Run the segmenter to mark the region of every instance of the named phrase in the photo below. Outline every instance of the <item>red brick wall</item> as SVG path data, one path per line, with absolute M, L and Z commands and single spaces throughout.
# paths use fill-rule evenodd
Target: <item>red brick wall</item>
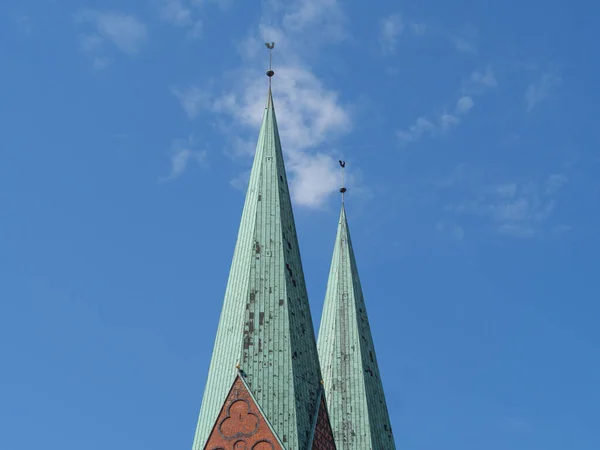
M 239 376 L 235 381 L 222 409 L 205 447 L 204 450 L 282 450 L 258 408 Z
M 322 396 L 318 414 L 314 438 L 312 448 L 312 450 L 336 450 L 333 434 L 330 424 L 324 397 Z

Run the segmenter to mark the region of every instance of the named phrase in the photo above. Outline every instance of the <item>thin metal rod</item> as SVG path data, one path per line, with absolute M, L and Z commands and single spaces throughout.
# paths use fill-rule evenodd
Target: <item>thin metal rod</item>
M 339 159 L 339 163 L 341 168 L 341 184 L 340 191 L 342 195 L 342 203 L 344 203 L 344 199 L 345 193 L 346 192 L 344 176 L 345 176 L 345 170 L 346 162 Z

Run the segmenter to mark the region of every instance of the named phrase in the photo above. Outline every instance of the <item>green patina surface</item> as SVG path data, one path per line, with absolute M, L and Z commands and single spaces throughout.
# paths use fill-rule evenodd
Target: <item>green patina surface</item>
M 338 450 L 393 450 L 395 446 L 382 384 L 352 245 L 344 207 L 342 206 L 326 294 L 322 319 L 319 333 L 318 346 L 327 404 L 336 444 Z
M 287 449 L 302 450 L 308 445 L 320 386 L 320 371 L 314 332 L 307 295 L 280 141 L 270 88 L 259 137 L 226 291 L 194 442 L 192 450 L 202 450 L 237 374 L 236 364 L 240 364 L 247 385 L 274 432 Z

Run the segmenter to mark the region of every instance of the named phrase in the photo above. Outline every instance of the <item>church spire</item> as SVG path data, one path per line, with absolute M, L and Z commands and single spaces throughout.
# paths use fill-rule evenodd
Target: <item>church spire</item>
M 318 340 L 318 347 L 325 388 L 326 399 L 337 450 L 394 450 L 395 446 L 378 365 L 349 231 L 344 203 L 342 199 L 342 204 Z M 343 199 L 346 189 L 342 183 L 341 191 Z M 339 161 L 343 171 L 346 162 Z
M 239 230 L 194 442 L 193 450 L 220 448 L 233 449 L 307 449 L 317 430 L 325 428 L 331 432 L 324 405 L 318 357 L 283 157 L 271 90 L 271 79 L 275 72 L 269 67 L 269 90 L 248 187 Z M 334 449 L 326 446 L 316 447 L 314 443 L 311 448 Z M 275 44 L 269 43 L 269 53 Z

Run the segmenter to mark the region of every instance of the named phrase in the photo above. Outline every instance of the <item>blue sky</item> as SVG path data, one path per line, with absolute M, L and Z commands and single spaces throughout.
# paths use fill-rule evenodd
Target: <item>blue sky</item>
M 535 450 L 600 449 L 600 357 L 598 256 L 600 252 L 600 158 L 596 107 L 600 100 L 597 48 L 600 6 L 590 1 L 526 0 L 519 3 L 425 0 L 415 2 L 265 1 L 175 0 L 111 1 L 4 0 L 0 6 L 0 327 L 0 448 L 8 450 L 143 449 L 190 448 L 241 212 L 246 181 L 266 94 L 267 41 L 276 41 L 274 93 L 314 320 L 318 325 L 339 211 L 337 158 L 348 160 L 347 210 L 397 443 L 402 450 Z

